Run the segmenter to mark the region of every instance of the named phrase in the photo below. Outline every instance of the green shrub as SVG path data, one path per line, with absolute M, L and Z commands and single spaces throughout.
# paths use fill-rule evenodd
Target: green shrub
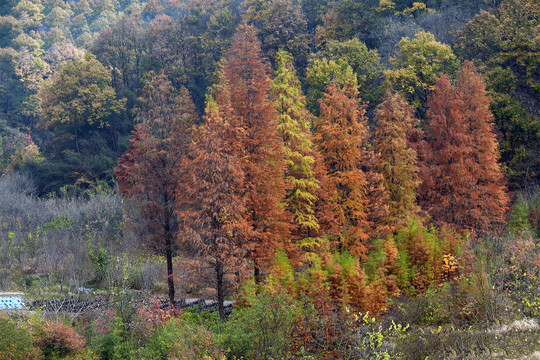
M 230 353 L 238 358 L 255 359 L 286 359 L 290 349 L 294 342 L 294 337 L 296 326 L 296 322 L 302 311 L 298 303 L 293 303 L 280 294 L 271 294 L 264 291 L 251 301 L 250 306 L 235 311 L 225 326 L 223 341 L 224 347 L 230 349 Z
M 510 222 L 508 227 L 510 231 L 519 232 L 528 230 L 535 232 L 537 236 L 540 236 L 540 190 L 536 189 L 534 193 L 526 196 L 522 193 L 519 194 L 514 205 Z
M 162 328 L 157 330 L 147 343 L 143 351 L 143 358 L 148 359 L 161 359 L 165 360 L 170 359 L 181 359 L 185 360 L 206 359 L 214 359 L 223 358 L 225 354 L 215 343 L 214 338 L 211 333 L 201 325 L 197 325 L 179 318 L 168 321 Z
M 38 348 L 34 347 L 31 336 L 26 328 L 20 324 L 18 325 L 13 321 L 4 316 L 0 316 L 0 360 L 22 360 L 41 359 L 41 354 Z
M 444 259 L 450 259 L 458 264 L 461 257 L 466 238 L 462 237 L 454 231 L 444 228 L 439 229 L 432 227 L 426 228 L 416 220 L 411 220 L 409 227 L 401 230 L 393 238 L 399 253 L 396 263 L 398 267 L 397 280 L 399 287 L 410 295 L 415 295 L 425 291 L 435 284 L 440 284 L 458 275 L 459 269 L 449 269 Z
M 97 331 L 92 337 L 90 341 L 93 349 L 99 354 L 101 359 L 113 360 L 136 359 L 136 353 L 139 347 L 133 340 L 130 334 L 126 333 L 126 326 L 120 317 L 116 317 L 111 330 Z

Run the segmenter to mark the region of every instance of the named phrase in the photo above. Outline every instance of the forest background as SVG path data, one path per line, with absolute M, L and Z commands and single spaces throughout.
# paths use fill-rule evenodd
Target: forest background
M 503 342 L 492 337 L 488 326 L 540 316 L 539 275 L 540 147 L 540 6 L 535 0 L 419 1 L 334 1 L 268 0 L 223 1 L 7 0 L 0 5 L 0 241 L 0 285 L 5 289 L 26 291 L 38 298 L 63 296 L 87 287 L 114 299 L 117 321 L 100 333 L 76 324 L 69 353 L 105 358 L 152 358 L 155 350 L 166 357 L 213 356 L 268 358 L 312 356 L 337 358 L 470 351 L 477 355 L 494 350 L 510 354 L 514 338 L 530 352 L 539 350 L 519 332 Z M 170 313 L 144 336 L 137 333 L 137 311 L 126 311 L 126 299 L 141 291 L 175 300 L 187 296 L 217 299 L 219 318 L 226 319 L 224 300 L 236 299 L 240 308 L 231 324 L 245 324 L 241 334 L 215 320 L 193 320 L 195 331 Z M 41 344 L 60 330 L 53 323 L 18 326 L 29 334 L 28 348 L 39 356 L 58 356 L 63 351 Z M 186 337 L 186 332 L 199 339 L 210 338 L 200 353 L 185 355 L 183 347 L 159 348 L 160 336 Z M 456 325 L 477 349 L 445 348 L 443 337 L 456 334 Z M 268 344 L 246 336 L 258 326 L 274 331 Z M 274 327 L 252 321 L 274 308 Z M 430 328 L 448 324 L 447 332 Z M 483 331 L 464 331 L 473 324 Z

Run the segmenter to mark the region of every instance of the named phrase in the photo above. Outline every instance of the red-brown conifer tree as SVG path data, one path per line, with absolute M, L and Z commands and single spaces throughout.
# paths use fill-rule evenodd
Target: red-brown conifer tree
M 264 61 L 259 42 L 256 37 L 253 27 L 246 25 L 240 25 L 234 37 L 232 47 L 223 66 L 223 86 L 229 89 L 231 110 L 224 120 L 230 123 L 234 131 L 230 132 L 229 143 L 241 160 L 241 166 L 244 173 L 244 188 L 246 192 L 248 211 L 249 216 L 248 221 L 254 231 L 250 241 L 254 245 L 251 256 L 254 261 L 256 280 L 260 280 L 260 271 L 268 266 L 273 258 L 278 247 L 284 247 L 289 253 L 293 250 L 288 235 L 288 220 L 282 205 L 285 197 L 283 142 L 277 130 L 278 117 L 275 105 L 270 98 L 270 66 Z M 216 98 L 218 108 L 225 106 L 222 102 L 218 86 Z
M 246 258 L 249 246 L 246 241 L 250 234 L 251 228 L 248 223 L 247 208 L 244 185 L 244 173 L 241 168 L 241 160 L 227 142 L 230 124 L 225 122 L 213 98 L 208 98 L 204 125 L 195 132 L 188 157 L 183 161 L 182 166 L 186 170 L 185 182 L 179 183 L 178 200 L 177 199 L 179 220 L 182 224 L 181 237 L 184 247 L 192 255 L 209 266 L 212 270 L 214 286 L 217 292 L 218 308 L 221 318 L 225 318 L 223 305 L 226 294 L 226 275 L 238 272 L 239 264 Z
M 428 123 L 425 128 L 427 148 L 424 154 L 425 163 L 422 167 L 421 177 L 423 182 L 421 188 L 422 204 L 436 223 L 447 223 L 459 226 L 466 222 L 472 208 L 470 203 L 472 187 L 475 183 L 472 164 L 473 143 L 462 113 L 463 101 L 447 76 L 444 75 L 436 81 L 435 89 L 428 100 Z
M 180 164 L 187 151 L 189 128 L 196 118 L 194 106 L 186 89 L 177 92 L 164 75 L 153 75 L 148 80 L 141 94 L 135 120 L 139 123 L 131 139 L 130 149 L 120 158 L 115 174 L 119 181 L 119 190 L 122 195 L 134 200 L 149 231 L 150 239 L 146 245 L 156 252 L 165 256 L 167 260 L 169 299 L 173 304 L 175 295 L 172 260 L 175 249 L 175 234 L 177 230 L 177 221 L 174 209 Z
M 356 79 L 351 70 L 343 88 L 333 83 L 328 86 L 327 92 L 320 102 L 321 114 L 316 129 L 315 139 L 322 156 L 331 181 L 336 190 L 334 202 L 340 221 L 344 228 L 341 240 L 341 247 L 359 257 L 365 257 L 367 250 L 366 242 L 369 237 L 368 204 L 366 193 L 368 185 L 365 174 L 361 168 L 363 150 L 362 143 L 367 137 L 365 106 L 361 107 L 356 83 Z
M 423 183 L 421 187 L 422 204 L 436 222 L 452 224 L 459 230 L 468 230 L 478 233 L 501 229 L 508 203 L 508 199 L 504 184 L 504 178 L 498 164 L 497 144 L 491 123 L 492 115 L 489 110 L 489 102 L 481 76 L 475 72 L 471 64 L 466 64 L 458 75 L 456 87 L 451 86 L 447 77 L 443 76 L 437 82 L 435 90 L 428 102 L 428 116 L 429 122 L 425 130 L 427 146 L 423 152 L 424 162 L 421 173 Z
M 490 103 L 482 77 L 471 62 L 467 61 L 460 72 L 458 72 L 456 87 L 463 101 L 462 113 L 473 141 L 473 161 L 476 167 L 475 175 L 476 181 L 474 188 L 478 194 L 473 205 L 475 210 L 463 226 L 482 233 L 494 230 L 500 230 L 504 222 L 506 213 L 508 208 L 509 200 L 505 184 L 505 179 L 498 162 L 499 157 L 498 144 L 493 129 L 493 115 L 489 109 Z

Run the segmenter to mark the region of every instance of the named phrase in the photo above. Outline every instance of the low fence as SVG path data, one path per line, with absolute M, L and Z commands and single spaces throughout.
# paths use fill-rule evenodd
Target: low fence
M 36 300 L 31 302 L 29 306 L 29 310 L 40 310 L 46 312 L 83 313 L 94 310 L 110 308 L 112 305 L 112 301 L 104 298 L 84 299 L 77 297 L 70 298 L 43 300 Z M 218 304 L 216 300 L 193 299 L 188 298 L 175 301 L 175 307 L 181 309 L 187 309 L 191 308 L 200 311 L 206 311 L 213 312 L 218 311 Z M 227 316 L 232 313 L 234 306 L 234 301 L 224 301 L 224 311 Z M 151 303 L 150 299 L 139 299 L 134 301 L 136 306 L 145 306 L 149 307 Z M 159 298 L 160 306 L 164 310 L 170 308 L 170 303 L 168 300 Z

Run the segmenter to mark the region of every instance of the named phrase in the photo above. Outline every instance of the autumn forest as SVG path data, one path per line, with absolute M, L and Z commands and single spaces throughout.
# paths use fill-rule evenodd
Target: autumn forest
M 43 359 L 527 359 L 540 355 L 540 5 L 534 0 L 411 1 L 407 0 L 3 0 L 0 7 L 0 332 L 10 335 L 0 340 L 0 360 Z M 2 297 L 22 297 L 24 306 L 14 309 L 3 308 Z

